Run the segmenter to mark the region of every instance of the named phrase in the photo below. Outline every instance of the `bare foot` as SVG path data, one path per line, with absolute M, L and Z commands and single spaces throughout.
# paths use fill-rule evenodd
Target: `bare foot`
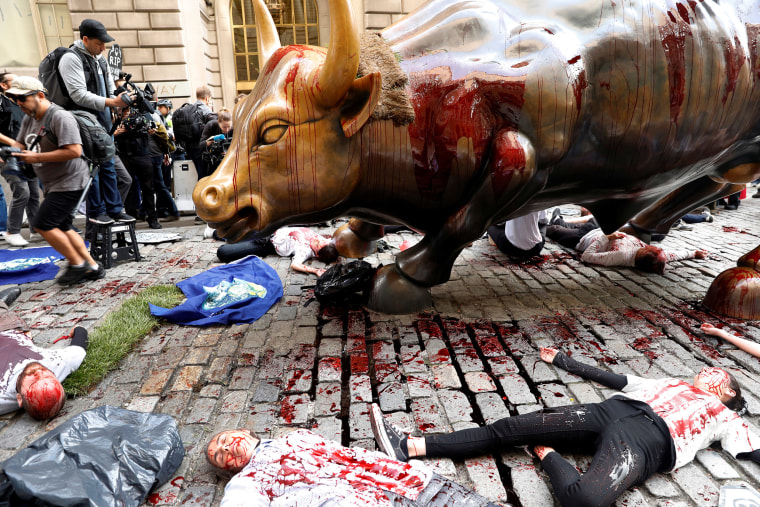
M 537 456 L 538 456 L 540 460 L 543 460 L 548 453 L 552 452 L 556 452 L 553 448 L 545 446 L 540 446 L 540 445 L 534 447 L 534 451 Z

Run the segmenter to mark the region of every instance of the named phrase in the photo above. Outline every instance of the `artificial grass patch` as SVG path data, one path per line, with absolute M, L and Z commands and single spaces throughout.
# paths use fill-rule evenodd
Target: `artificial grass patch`
M 126 300 L 120 308 L 106 317 L 89 335 L 89 344 L 86 356 L 81 366 L 63 381 L 63 387 L 68 394 L 76 396 L 86 394 L 111 371 L 115 369 L 120 361 L 125 357 L 142 338 L 158 326 L 160 319 L 150 314 L 148 303 L 167 308 L 172 308 L 184 301 L 184 295 L 175 285 L 159 285 L 146 288 L 138 294 Z

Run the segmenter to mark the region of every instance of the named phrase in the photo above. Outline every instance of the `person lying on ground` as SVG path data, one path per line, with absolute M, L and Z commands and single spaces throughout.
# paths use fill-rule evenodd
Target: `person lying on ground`
M 392 459 L 381 453 L 360 448 L 347 448 L 307 430 L 298 430 L 275 439 L 260 439 L 247 429 L 226 430 L 213 436 L 208 444 L 206 455 L 211 464 L 221 469 L 235 474 L 225 487 L 221 507 L 262 505 L 281 506 L 311 506 L 324 505 L 368 507 L 373 506 L 427 506 L 435 499 L 435 505 L 470 507 L 497 507 L 486 499 L 456 483 L 419 466 L 415 466 Z
M 600 229 L 595 219 L 591 217 L 586 221 L 578 223 L 569 223 L 563 220 L 561 216 L 553 216 L 546 232 L 547 237 L 568 248 L 572 248 L 581 253 L 581 260 L 586 263 L 599 265 L 633 267 L 648 272 L 663 274 L 667 263 L 693 258 L 702 259 L 707 256 L 707 251 L 699 249 L 695 250 L 666 250 L 662 248 L 650 245 L 635 237 L 620 231 L 607 235 Z
M 513 258 L 524 259 L 539 255 L 545 243 L 545 239 L 541 225 L 546 225 L 547 221 L 545 210 L 537 211 L 526 215 L 497 224 L 489 226 L 487 230 L 488 237 L 501 252 Z
M 315 257 L 324 264 L 330 264 L 336 261 L 339 256 L 337 249 L 332 238 L 318 234 L 307 227 L 285 227 L 277 230 L 273 235 L 254 239 L 235 244 L 221 246 L 217 251 L 217 255 L 222 262 L 229 262 L 250 255 L 256 255 L 260 257 L 275 254 L 286 257 L 292 256 L 291 268 L 296 271 L 315 274 L 320 277 L 326 269 L 309 267 L 304 264 L 306 260 Z
M 722 329 L 715 327 L 711 324 L 707 323 L 702 323 L 700 330 L 706 334 L 718 337 L 732 344 L 738 348 L 756 357 L 760 357 L 760 344 L 734 335 Z
M 601 403 L 579 404 L 548 408 L 531 413 L 505 418 L 487 426 L 418 438 L 408 436 L 386 421 L 377 405 L 372 406 L 370 414 L 373 431 L 379 447 L 391 456 L 403 461 L 413 457 L 443 457 L 462 459 L 498 452 L 510 446 L 531 445 L 549 477 L 555 494 L 563 506 L 580 505 L 606 506 L 612 504 L 622 493 L 658 472 L 667 472 L 691 462 L 698 451 L 718 442 L 734 457 L 760 463 L 760 437 L 752 432 L 740 416 L 747 409 L 739 385 L 731 374 L 720 368 L 705 367 L 693 378 L 693 384 L 673 378 L 648 379 L 633 375 L 620 375 L 581 363 L 554 349 L 541 347 L 541 359 L 574 374 L 623 392 L 616 393 Z M 584 475 L 554 450 L 554 446 L 568 450 L 593 453 L 593 460 Z
M 80 366 L 85 356 L 88 343 L 88 334 L 86 328 L 75 326 L 68 335 L 71 339 L 71 345 L 64 348 L 51 350 L 36 346 L 25 332 L 29 329 L 24 321 L 8 309 L 6 302 L 15 300 L 20 291 L 17 287 L 0 292 L 0 414 L 10 413 L 22 407 L 33 419 L 42 420 L 51 418 L 58 414 L 65 402 L 66 395 L 60 382 Z

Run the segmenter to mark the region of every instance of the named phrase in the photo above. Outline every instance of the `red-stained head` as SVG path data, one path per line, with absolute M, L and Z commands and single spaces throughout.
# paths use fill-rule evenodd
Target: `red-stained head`
M 258 446 L 259 440 L 250 430 L 244 429 L 235 429 L 221 432 L 212 437 L 207 447 L 206 455 L 211 464 L 221 469 L 233 472 L 237 472 L 243 469 L 251 459 L 254 449 Z
M 36 362 L 27 365 L 19 376 L 17 383 L 17 399 L 21 407 L 33 418 L 39 420 L 50 419 L 59 413 L 65 402 L 66 397 L 63 387 L 51 370 Z

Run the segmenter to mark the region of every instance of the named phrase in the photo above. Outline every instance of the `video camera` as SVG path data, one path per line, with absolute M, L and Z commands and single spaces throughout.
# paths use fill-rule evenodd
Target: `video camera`
M 114 90 L 114 95 L 118 96 L 124 92 L 134 92 L 136 96 L 134 100 L 130 100 L 127 104 L 128 106 L 137 108 L 140 112 L 149 113 L 154 113 L 154 108 L 151 103 L 154 98 L 155 90 L 149 82 L 145 85 L 143 90 L 140 90 L 131 80 L 132 75 L 127 73 L 121 73 L 120 78 L 124 79 L 124 84 Z M 129 99 L 128 94 L 125 98 Z
M 36 177 L 32 166 L 25 164 L 20 164 L 16 157 L 12 154 L 22 152 L 20 148 L 4 146 L 6 147 L 0 147 L 0 157 L 5 163 L 1 174 L 8 179 L 8 177 L 19 177 L 25 180 L 30 180 Z
M 225 156 L 231 143 L 231 138 L 227 138 L 223 133 L 212 138 L 214 139 L 212 143 L 206 147 L 206 149 L 202 154 L 202 158 L 207 164 L 207 168 L 216 168 Z
M 142 134 L 148 134 L 149 130 L 154 130 L 158 128 L 155 121 L 150 120 L 143 115 L 139 110 L 133 107 L 134 108 L 130 108 L 130 115 L 122 119 L 121 122 L 127 132 L 130 132 Z

